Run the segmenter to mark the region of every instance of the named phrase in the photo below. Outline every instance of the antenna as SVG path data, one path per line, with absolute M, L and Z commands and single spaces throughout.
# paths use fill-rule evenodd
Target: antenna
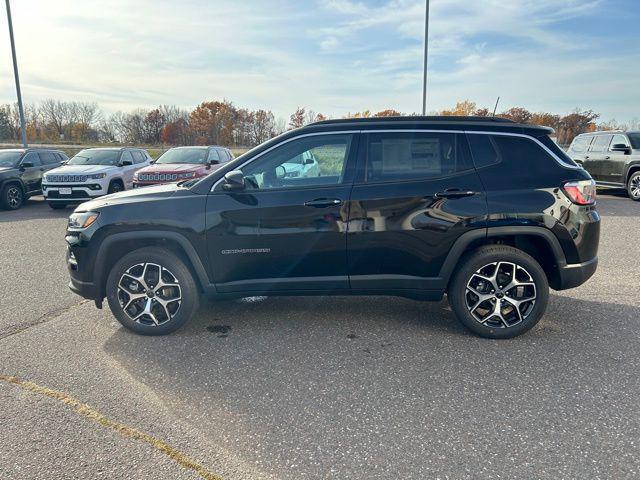
M 492 116 L 495 117 L 496 112 L 498 104 L 500 100 L 500 96 L 498 96 L 494 107 L 493 114 Z

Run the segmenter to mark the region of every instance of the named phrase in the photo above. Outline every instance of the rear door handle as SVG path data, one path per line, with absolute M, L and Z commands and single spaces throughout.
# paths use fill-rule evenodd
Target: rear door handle
M 468 190 L 454 189 L 449 189 L 444 191 L 436 193 L 435 196 L 437 198 L 459 198 L 476 195 L 476 192 Z
M 338 206 L 342 204 L 342 200 L 338 199 L 318 198 L 320 199 L 316 199 L 308 201 L 303 204 L 306 206 L 317 208 L 324 208 Z

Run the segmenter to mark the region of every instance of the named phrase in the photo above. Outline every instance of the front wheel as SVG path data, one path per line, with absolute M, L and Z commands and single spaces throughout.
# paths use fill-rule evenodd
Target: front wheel
M 121 182 L 116 180 L 116 181 L 111 182 L 108 189 L 108 194 L 116 193 L 124 190 L 124 186 Z
M 4 209 L 11 210 L 16 210 L 20 208 L 23 204 L 25 200 L 24 194 L 22 188 L 17 184 L 10 184 L 5 186 L 2 190 L 0 194 L 0 204 Z
M 449 302 L 458 319 L 471 331 L 483 337 L 495 339 L 511 338 L 524 333 L 535 326 L 544 314 L 548 301 L 549 289 L 546 274 L 538 262 L 525 252 L 509 246 L 494 245 L 482 247 L 463 259 L 451 282 L 448 294 Z
M 148 247 L 131 252 L 118 261 L 111 270 L 107 278 L 106 291 L 109 306 L 113 314 L 120 323 L 128 329 L 143 335 L 163 335 L 175 331 L 187 322 L 197 310 L 199 302 L 199 289 L 189 269 L 182 260 L 170 251 L 157 247 Z
M 640 170 L 631 175 L 628 182 L 627 187 L 628 194 L 631 199 L 635 201 L 640 201 Z

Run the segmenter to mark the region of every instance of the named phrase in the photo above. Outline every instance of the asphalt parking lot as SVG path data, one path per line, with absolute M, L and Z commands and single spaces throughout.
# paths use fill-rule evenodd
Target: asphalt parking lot
M 123 330 L 109 313 L 69 293 L 63 255 L 65 222 L 70 210 L 53 212 L 37 197 L 19 211 L 0 213 L 0 479 L 50 478 L 342 478 L 640 478 L 640 261 L 640 205 L 622 196 L 600 194 L 598 206 L 603 218 L 599 268 L 594 278 L 581 288 L 552 294 L 547 315 L 532 332 L 510 341 L 489 341 L 472 336 L 456 322 L 446 303 L 424 303 L 398 298 L 260 298 L 204 303 L 198 315 L 186 328 L 168 337 L 140 337 Z

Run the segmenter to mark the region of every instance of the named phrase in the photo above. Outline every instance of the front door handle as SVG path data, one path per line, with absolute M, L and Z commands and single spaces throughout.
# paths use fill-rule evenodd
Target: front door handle
M 342 200 L 338 199 L 318 198 L 320 199 L 316 199 L 308 201 L 303 204 L 306 206 L 317 208 L 322 208 L 333 207 L 338 206 L 342 204 Z
M 603 157 L 606 159 L 604 160 L 610 160 L 610 158 L 612 157 L 608 156 Z
M 584 156 L 585 160 L 589 160 L 587 159 L 591 158 L 587 155 Z
M 476 192 L 468 190 L 454 189 L 448 189 L 441 192 L 436 193 L 435 196 L 437 198 L 459 198 L 476 195 Z

